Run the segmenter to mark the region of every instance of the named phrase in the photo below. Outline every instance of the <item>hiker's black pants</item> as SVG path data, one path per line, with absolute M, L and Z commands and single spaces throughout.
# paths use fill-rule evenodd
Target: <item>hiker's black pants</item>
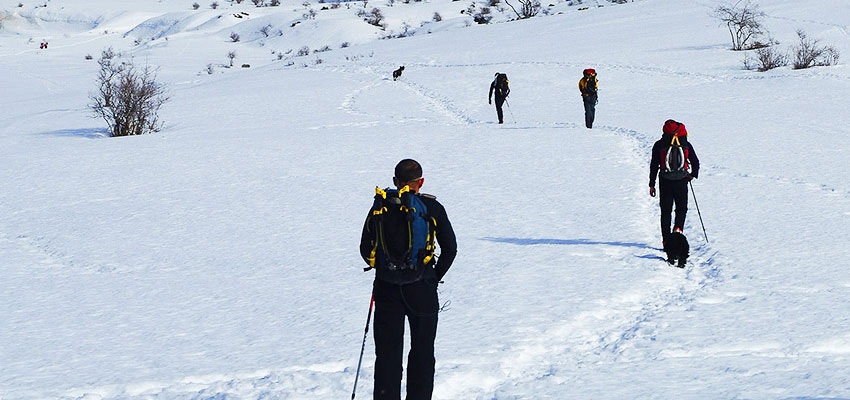
M 597 103 L 597 96 L 584 96 L 583 100 L 585 112 L 585 123 L 587 128 L 592 128 L 593 123 L 595 118 L 595 107 Z
M 495 99 L 495 105 L 497 113 L 498 120 L 501 125 L 503 122 L 503 105 L 507 99 L 502 97 L 496 96 Z
M 423 280 L 405 285 L 394 285 L 376 279 L 374 287 L 375 304 L 374 327 L 373 331 L 376 356 L 375 366 L 374 399 L 386 399 L 399 400 L 401 396 L 402 364 L 404 341 L 405 316 L 409 323 L 411 340 L 407 363 L 407 400 L 431 399 L 433 390 L 435 367 L 434 345 L 437 326 L 439 304 L 437 294 L 437 283 L 430 280 Z
M 665 241 L 667 237 L 671 232 L 671 214 L 675 203 L 675 218 L 674 227 L 684 228 L 688 203 L 688 180 L 684 179 L 678 180 L 668 180 L 660 177 L 659 182 L 659 198 L 661 217 L 660 221 L 662 236 Z

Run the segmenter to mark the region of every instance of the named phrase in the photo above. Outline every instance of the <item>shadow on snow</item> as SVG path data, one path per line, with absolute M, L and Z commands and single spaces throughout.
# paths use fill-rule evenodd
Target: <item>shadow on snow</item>
M 111 136 L 108 130 L 101 128 L 79 128 L 77 129 L 65 129 L 43 132 L 40 135 L 63 137 L 76 137 L 92 139 L 106 138 Z
M 662 249 L 653 247 L 645 243 L 613 241 L 602 241 L 586 239 L 563 239 L 541 238 L 511 238 L 485 237 L 482 240 L 494 242 L 528 246 L 526 245 L 596 245 L 613 246 L 646 249 L 662 251 Z

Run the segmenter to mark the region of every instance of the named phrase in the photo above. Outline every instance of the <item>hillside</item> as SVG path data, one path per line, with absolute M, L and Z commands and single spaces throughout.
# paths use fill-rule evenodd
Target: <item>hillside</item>
M 287 2 L 276 8 L 221 2 L 220 8 L 168 0 L 0 2 L 4 17 L 0 31 L 0 160 L 0 399 L 320 399 L 350 398 L 374 275 L 363 272 L 356 246 L 375 186 L 390 186 L 394 163 L 410 156 L 425 167 L 425 192 L 435 194 L 446 207 L 458 237 L 459 255 L 441 286 L 435 399 L 850 399 L 850 283 L 846 234 L 850 213 L 848 102 L 850 71 L 845 64 L 800 70 L 784 67 L 761 73 L 743 69 L 744 53 L 729 51 L 729 33 L 710 15 L 715 1 L 642 0 L 624 4 L 557 2 L 537 17 L 515 22 L 508 8 L 488 24 L 476 24 L 461 1 L 366 3 L 382 10 L 388 27 L 371 26 L 356 14 L 362 3 L 310 4 Z M 171 99 L 162 109 L 163 131 L 149 135 L 113 139 L 87 108 L 100 52 L 108 46 L 157 69 Z M 647 194 L 649 151 L 668 117 L 685 123 L 702 162 L 685 227 L 693 252 L 685 270 L 670 267 L 661 259 L 658 201 Z M 844 0 L 761 0 L 766 25 L 782 49 L 794 45 L 798 29 L 850 56 L 850 4 Z M 600 97 L 594 129 L 586 129 L 576 83 L 587 66 L 599 71 Z M 486 93 L 495 72 L 507 73 L 512 84 L 504 125 L 498 125 Z M 369 335 L 356 398 L 372 396 L 374 346 Z M 400 64 L 407 68 L 398 82 L 389 76 Z M 228 52 L 235 52 L 234 68 L 226 68 Z

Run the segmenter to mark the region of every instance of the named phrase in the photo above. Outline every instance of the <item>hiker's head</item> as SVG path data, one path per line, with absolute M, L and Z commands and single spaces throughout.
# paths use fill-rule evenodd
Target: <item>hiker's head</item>
M 403 159 L 395 167 L 393 182 L 397 188 L 401 188 L 407 185 L 414 192 L 418 191 L 424 181 L 421 165 L 416 161 L 412 159 Z
M 671 119 L 668 119 L 664 124 L 662 128 L 663 134 L 673 136 L 677 136 L 682 137 L 687 136 L 687 131 L 684 124 Z

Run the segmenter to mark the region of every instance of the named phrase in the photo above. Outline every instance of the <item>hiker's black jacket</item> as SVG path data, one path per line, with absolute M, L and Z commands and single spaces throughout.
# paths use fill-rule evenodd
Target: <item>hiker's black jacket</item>
M 434 197 L 427 195 L 418 195 L 428 209 L 428 215 L 434 218 L 436 222 L 436 237 L 440 250 L 439 256 L 434 268 L 437 281 L 441 280 L 448 270 L 456 257 L 457 249 L 456 237 L 445 209 Z M 363 259 L 367 261 L 372 250 L 372 241 L 375 237 L 375 233 L 371 231 L 371 227 L 368 223 L 368 216 L 362 231 L 360 246 L 360 252 Z
M 650 165 L 649 186 L 654 187 L 655 185 L 656 179 L 659 175 L 659 171 L 662 165 L 662 160 L 670 144 L 672 137 L 666 134 L 653 145 L 651 160 Z M 699 160 L 693 147 L 688 140 L 685 147 L 688 151 L 688 161 L 690 168 L 689 175 L 694 178 L 698 178 L 699 170 L 700 167 Z

